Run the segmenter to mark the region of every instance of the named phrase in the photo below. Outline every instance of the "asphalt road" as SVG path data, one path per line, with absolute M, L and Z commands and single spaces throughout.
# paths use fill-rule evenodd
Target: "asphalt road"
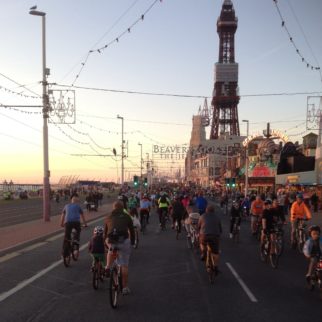
M 0 227 L 4 227 L 18 224 L 34 220 L 41 219 L 43 215 L 43 204 L 41 198 L 35 198 L 31 199 L 25 200 L 20 200 L 0 201 Z M 66 201 L 62 198 L 58 204 L 55 200 L 51 200 L 51 216 L 61 215 L 63 207 L 70 201 L 68 200 Z M 83 196 L 79 197 L 82 205 L 85 200 Z M 103 202 L 107 200 L 105 196 Z
M 222 254 L 220 266 L 221 273 L 217 278 L 214 285 L 210 285 L 203 263 L 195 253 L 187 248 L 184 235 L 176 242 L 174 231 L 159 232 L 156 215 L 153 215 L 152 222 L 148 227 L 148 233 L 141 237 L 140 249 L 132 251 L 130 267 L 130 286 L 132 294 L 121 299 L 120 307 L 114 311 L 109 304 L 107 283 L 100 285 L 99 291 L 94 291 L 91 285 L 90 258 L 86 250 L 82 251 L 79 261 L 66 270 L 59 258 L 62 237 L 48 240 L 32 249 L 23 250 L 22 255 L 0 263 L 0 320 L 9 322 L 54 321 L 147 321 L 262 321 L 320 321 L 322 302 L 317 292 L 310 292 L 305 287 L 304 277 L 306 270 L 306 263 L 302 255 L 287 248 L 281 259 L 279 267 L 275 270 L 260 261 L 258 244 L 250 235 L 248 222 L 243 223 L 240 243 L 236 244 L 228 239 L 228 218 L 223 215 L 224 231 L 222 242 Z M 81 244 L 85 244 L 89 239 L 92 229 L 88 228 L 82 232 Z

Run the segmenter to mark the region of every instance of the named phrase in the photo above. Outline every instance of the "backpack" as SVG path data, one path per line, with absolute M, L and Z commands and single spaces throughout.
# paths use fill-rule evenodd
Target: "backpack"
M 160 202 L 161 203 L 167 203 L 168 205 L 168 201 L 165 195 L 163 195 L 162 197 L 161 195 Z

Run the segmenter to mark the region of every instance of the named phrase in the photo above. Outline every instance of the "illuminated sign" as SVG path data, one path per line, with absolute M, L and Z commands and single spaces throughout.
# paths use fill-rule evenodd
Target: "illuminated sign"
M 299 181 L 299 176 L 288 176 L 287 178 L 287 182 L 290 183 L 298 183 Z
M 284 143 L 287 143 L 289 140 L 288 136 L 282 132 L 278 130 L 272 130 L 270 133 L 270 137 L 273 138 L 277 138 L 281 139 Z M 247 137 L 243 142 L 243 146 L 246 147 L 248 146 L 251 141 L 258 139 L 264 139 L 264 137 L 260 134 L 258 132 Z

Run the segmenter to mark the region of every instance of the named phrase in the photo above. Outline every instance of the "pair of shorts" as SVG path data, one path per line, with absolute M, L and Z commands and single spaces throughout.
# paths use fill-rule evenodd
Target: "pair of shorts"
M 201 244 L 205 247 L 207 247 L 208 244 L 210 248 L 212 253 L 217 255 L 219 254 L 220 242 L 220 238 L 219 236 L 209 235 L 200 235 L 199 240 Z
M 131 252 L 131 243 L 129 237 L 122 242 L 123 243 L 118 243 L 108 244 L 109 249 L 108 256 L 112 255 L 111 254 L 111 246 L 116 247 L 118 250 L 118 255 L 117 264 L 128 267 L 129 263 L 130 256 Z

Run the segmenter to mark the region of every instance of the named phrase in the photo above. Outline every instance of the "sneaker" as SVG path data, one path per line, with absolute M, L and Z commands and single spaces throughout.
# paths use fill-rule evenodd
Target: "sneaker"
M 233 238 L 233 234 L 231 232 L 229 235 L 230 240 L 231 239 Z
M 128 287 L 124 287 L 126 288 L 123 288 L 122 293 L 124 295 L 129 295 L 131 292 L 129 288 Z
M 110 277 L 110 269 L 106 267 L 105 268 L 105 277 L 108 278 Z

